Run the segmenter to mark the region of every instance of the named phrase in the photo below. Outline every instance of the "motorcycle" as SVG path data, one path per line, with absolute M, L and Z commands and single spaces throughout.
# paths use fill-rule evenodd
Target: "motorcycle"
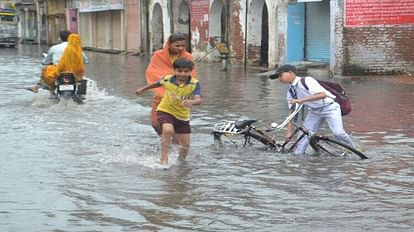
M 83 100 L 85 99 L 84 95 L 86 95 L 87 85 L 87 80 L 84 79 L 78 82 L 77 82 L 75 77 L 73 73 L 64 72 L 60 73 L 55 81 L 55 88 L 54 95 L 58 101 L 62 98 L 65 99 L 73 99 L 73 101 L 79 104 L 83 104 Z M 47 55 L 46 53 L 42 53 L 44 59 Z M 42 63 L 44 65 L 48 65 L 43 63 Z
M 79 104 L 83 104 L 84 96 L 86 94 L 87 84 L 87 80 L 82 80 L 79 82 L 77 82 L 75 77 L 73 73 L 60 73 L 55 82 L 56 89 L 55 90 L 55 96 L 60 100 L 61 98 L 66 99 L 74 99 L 72 100 Z

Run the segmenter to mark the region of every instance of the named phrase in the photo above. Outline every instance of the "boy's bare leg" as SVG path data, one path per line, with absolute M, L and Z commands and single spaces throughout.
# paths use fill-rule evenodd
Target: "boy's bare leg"
M 152 101 L 152 107 L 150 116 L 151 118 L 151 122 L 152 126 L 158 135 L 161 136 L 162 133 L 161 126 L 158 121 L 157 117 L 157 113 L 156 110 L 162 98 L 160 97 L 154 96 L 153 100 Z
M 181 160 L 185 160 L 187 156 L 189 151 L 190 141 L 190 134 L 176 134 L 180 146 L 179 151 L 179 159 Z
M 171 140 L 172 144 L 179 144 L 178 140 L 177 135 L 175 132 L 172 136 L 172 142 Z
M 165 124 L 162 124 L 161 144 L 161 156 L 160 161 L 161 165 L 167 165 L 168 163 L 168 157 L 169 147 L 171 140 L 172 136 L 174 133 L 174 128 L 172 124 L 168 123 L 163 123 Z

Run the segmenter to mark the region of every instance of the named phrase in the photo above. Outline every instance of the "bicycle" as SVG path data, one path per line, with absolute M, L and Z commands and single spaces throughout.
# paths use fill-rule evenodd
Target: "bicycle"
M 254 119 L 241 118 L 236 121 L 223 120 L 216 124 L 215 125 L 212 133 L 216 142 L 223 143 L 221 138 L 223 135 L 235 144 L 229 136 L 238 135 L 243 135 L 244 139 L 243 148 L 249 143 L 251 138 L 252 138 L 280 153 L 292 152 L 298 143 L 306 136 L 309 138 L 310 144 L 317 154 L 325 153 L 332 156 L 349 157 L 355 156 L 361 159 L 368 159 L 368 157 L 359 150 L 328 137 L 310 132 L 304 127 L 298 124 L 293 120 L 298 113 L 302 110 L 303 104 L 296 104 L 295 109 L 279 126 L 276 122 L 271 124 L 271 128 L 263 131 L 252 125 L 258 121 Z M 276 130 L 281 131 L 290 121 L 294 124 L 295 128 L 292 138 L 299 132 L 303 132 L 290 147 L 286 147 L 291 140 L 287 140 L 282 143 L 278 143 L 269 135 L 266 133 Z

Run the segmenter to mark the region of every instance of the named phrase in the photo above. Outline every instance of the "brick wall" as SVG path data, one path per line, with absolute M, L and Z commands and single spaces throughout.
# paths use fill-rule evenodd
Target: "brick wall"
M 413 44 L 414 32 L 414 25 L 408 25 L 400 26 L 397 25 L 393 26 L 382 26 L 370 27 L 348 28 L 344 28 L 343 37 L 343 75 L 384 74 L 392 74 L 409 73 L 414 72 L 414 48 Z
M 125 1 L 127 20 L 127 39 L 126 50 L 129 51 L 135 52 L 139 52 L 143 50 L 141 47 L 141 41 L 139 35 L 141 34 L 140 13 L 139 15 L 140 10 L 140 6 L 138 0 L 129 0 Z
M 230 49 L 231 53 L 230 55 L 235 58 L 230 60 L 233 63 L 242 63 L 244 60 L 244 34 L 242 29 L 242 25 L 240 23 L 240 13 L 242 10 L 242 8 L 239 1 L 230 1 L 232 2 L 230 6 L 230 28 L 228 31 L 230 32 L 229 41 Z

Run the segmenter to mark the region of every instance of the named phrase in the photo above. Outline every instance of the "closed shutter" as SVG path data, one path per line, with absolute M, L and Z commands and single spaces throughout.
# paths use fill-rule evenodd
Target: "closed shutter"
M 329 62 L 330 58 L 330 10 L 329 1 L 306 3 L 306 21 L 305 48 L 305 56 L 306 60 L 310 61 L 314 61 Z

